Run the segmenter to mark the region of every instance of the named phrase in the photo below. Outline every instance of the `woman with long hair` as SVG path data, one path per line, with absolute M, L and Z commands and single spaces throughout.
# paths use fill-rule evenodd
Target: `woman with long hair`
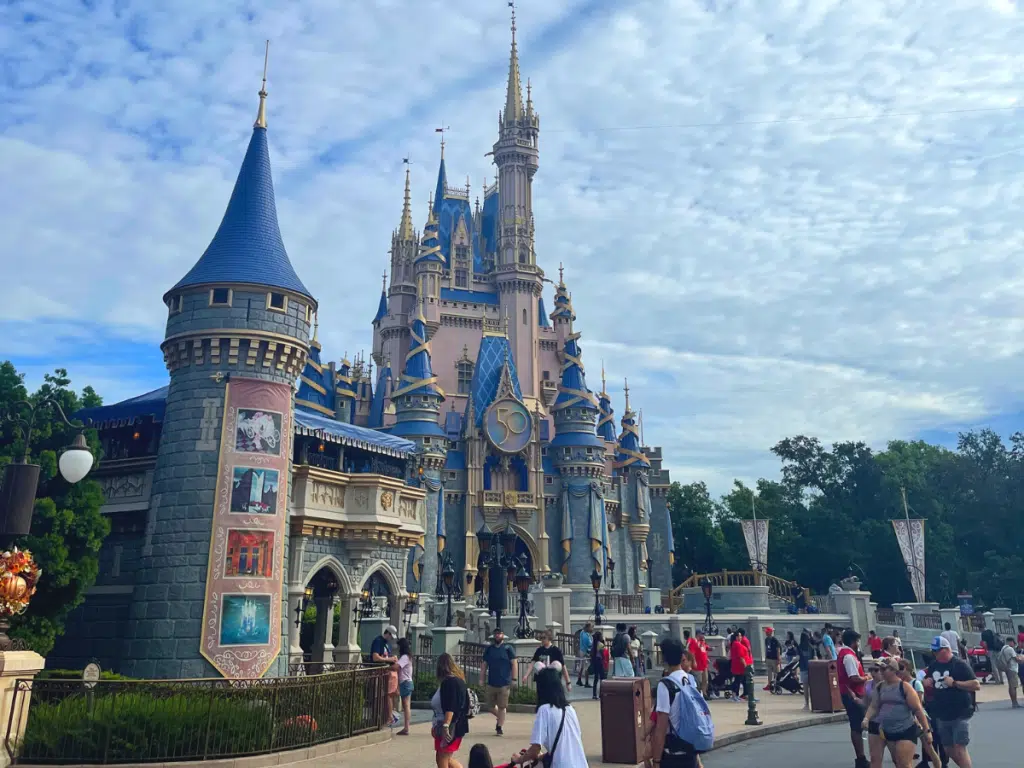
M 469 732 L 468 715 L 469 698 L 463 670 L 457 665 L 449 653 L 439 655 L 436 666 L 436 675 L 440 685 L 431 700 L 431 704 L 433 712 L 432 729 L 435 751 L 435 760 L 437 768 L 463 768 L 455 757 L 463 738 Z
M 407 637 L 400 637 L 397 643 L 398 655 L 398 662 L 397 660 L 399 692 L 403 716 L 403 729 L 399 731 L 397 735 L 409 735 L 409 730 L 411 715 L 411 696 L 414 688 L 413 677 L 413 667 L 410 642 Z
M 896 768 L 913 768 L 916 739 L 921 736 L 927 743 L 931 739 L 929 722 L 918 695 L 912 686 L 901 678 L 900 659 L 879 659 L 882 676 L 882 682 L 875 686 L 872 692 L 872 701 L 865 715 L 864 722 L 865 729 L 872 719 L 877 719 L 879 734 L 885 742 Z
M 544 749 L 550 756 L 550 768 L 587 768 L 588 764 L 582 740 L 580 724 L 575 710 L 569 705 L 558 672 L 550 667 L 539 671 L 535 678 L 537 693 L 537 709 L 528 747 L 512 757 L 511 766 L 536 762 Z

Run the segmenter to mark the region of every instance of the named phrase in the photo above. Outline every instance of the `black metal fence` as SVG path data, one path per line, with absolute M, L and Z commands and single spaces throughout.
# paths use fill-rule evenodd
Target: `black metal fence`
M 305 747 L 378 730 L 386 724 L 388 667 L 375 666 L 310 676 L 251 680 L 99 681 L 90 689 L 82 681 L 54 680 L 20 680 L 16 683 L 5 743 L 14 763 L 49 764 L 105 764 L 188 761 L 242 757 Z M 14 713 L 21 711 L 23 697 L 31 697 L 26 730 L 20 744 L 13 743 Z

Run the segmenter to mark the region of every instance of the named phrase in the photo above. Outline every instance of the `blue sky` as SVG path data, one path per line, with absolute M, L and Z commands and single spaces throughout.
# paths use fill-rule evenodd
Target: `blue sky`
M 629 376 L 632 402 L 643 409 L 647 442 L 662 445 L 675 478 L 726 491 L 732 479 L 777 475 L 778 463 L 767 450 L 784 436 L 801 433 L 880 446 L 895 436 L 950 441 L 963 426 L 991 424 L 1005 435 L 1024 423 L 1024 322 L 1020 312 L 1024 149 L 1019 93 L 1024 77 L 1024 10 L 1012 0 L 945 0 L 941 3 L 820 0 L 519 0 L 520 57 L 541 117 L 541 164 L 534 190 L 538 260 L 550 275 L 564 262 L 593 387 L 603 358 L 616 408 L 621 413 L 621 380 Z M 52 366 L 66 366 L 79 386 L 91 382 L 110 403 L 165 383 L 159 346 L 166 314 L 159 298 L 201 255 L 222 216 L 254 119 L 265 38 L 271 38 L 268 114 L 280 223 L 293 264 L 321 301 L 321 339 L 330 358 L 368 348 L 379 282 L 402 201 L 403 156 L 412 157 L 414 212 L 421 227 L 439 156 L 435 127 L 449 125 L 446 161 L 452 184 L 469 175 L 474 195 L 494 173 L 488 159 L 508 71 L 508 9 L 505 0 L 244 1 L 154 3 L 14 1 L 0 5 L 0 254 L 7 291 L 0 309 L 0 358 L 12 358 L 35 384 Z

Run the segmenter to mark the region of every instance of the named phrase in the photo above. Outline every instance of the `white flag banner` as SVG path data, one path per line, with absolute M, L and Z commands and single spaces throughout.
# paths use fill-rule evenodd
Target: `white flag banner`
M 766 572 L 767 568 L 768 540 L 768 520 L 741 520 L 743 533 L 752 570 Z
M 901 553 L 905 563 L 915 597 L 918 602 L 925 602 L 926 597 L 925 588 L 925 562 L 924 519 L 894 519 L 892 521 Z

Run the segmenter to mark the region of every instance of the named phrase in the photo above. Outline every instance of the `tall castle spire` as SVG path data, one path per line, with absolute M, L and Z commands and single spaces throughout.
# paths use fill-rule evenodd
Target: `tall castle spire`
M 524 112 L 522 96 L 521 82 L 516 37 L 516 19 L 514 2 L 509 1 L 509 5 L 512 10 L 511 15 L 511 47 L 505 109 L 503 115 L 504 124 L 514 123 L 522 117 Z

